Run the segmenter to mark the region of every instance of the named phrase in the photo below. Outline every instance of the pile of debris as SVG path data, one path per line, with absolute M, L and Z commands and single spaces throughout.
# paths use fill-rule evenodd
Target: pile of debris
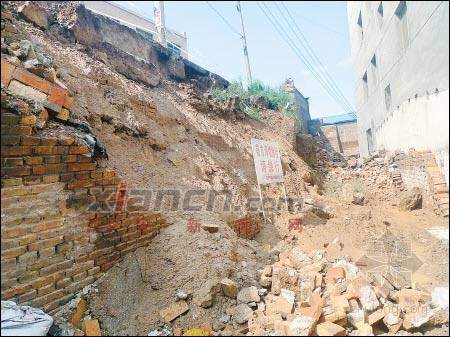
M 172 335 L 223 336 L 239 335 L 256 336 L 269 336 L 273 335 L 300 336 L 310 335 L 327 336 L 362 336 L 389 333 L 395 334 L 402 330 L 413 332 L 420 328 L 444 325 L 448 324 L 448 306 L 438 288 L 431 294 L 413 288 L 403 281 L 400 285 L 391 274 L 364 274 L 348 256 L 335 258 L 342 255 L 342 245 L 338 239 L 327 245 L 326 249 L 305 254 L 298 246 L 292 246 L 283 242 L 273 249 L 275 262 L 258 271 L 259 287 L 250 286 L 239 289 L 237 283 L 228 278 L 208 280 L 201 289 L 193 295 L 192 301 L 203 308 L 210 308 L 214 303 L 214 298 L 219 295 L 230 298 L 234 304 L 225 308 L 225 312 L 218 322 L 207 322 L 184 332 L 174 321 L 189 310 L 189 299 L 191 295 L 182 291 L 177 291 L 177 302 L 160 311 L 160 315 L 165 323 L 148 335 L 155 336 Z
M 409 331 L 425 326 L 434 326 L 448 323 L 448 307 L 442 307 L 438 298 L 422 291 L 398 285 L 389 273 L 381 281 L 377 278 L 368 279 L 348 257 L 332 260 L 341 249 L 337 240 L 321 251 L 315 251 L 308 255 L 303 252 L 297 247 L 286 249 L 279 254 L 279 261 L 260 270 L 260 284 L 262 289 L 250 288 L 241 290 L 238 294 L 238 306 L 232 309 L 233 319 L 238 323 L 248 322 L 249 335 L 304 335 L 335 336 L 348 335 L 357 336 L 389 333 L 396 333 L 401 330 Z

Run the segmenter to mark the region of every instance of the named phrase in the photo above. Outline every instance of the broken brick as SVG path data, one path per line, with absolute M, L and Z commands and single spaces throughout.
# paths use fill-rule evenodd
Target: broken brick
M 1 84 L 4 86 L 8 86 L 11 80 L 13 72 L 14 72 L 15 66 L 6 61 L 2 59 L 1 62 Z
M 165 322 L 169 323 L 181 315 L 189 310 L 189 307 L 186 301 L 183 300 L 172 304 L 164 309 L 160 310 L 159 315 L 163 318 Z
M 82 324 L 82 329 L 85 333 L 86 336 L 101 336 L 101 333 L 99 325 L 98 320 L 84 320 Z
M 12 74 L 12 78 L 28 86 L 30 86 L 41 91 L 42 92 L 46 94 L 49 92 L 51 83 L 48 81 L 31 73 L 20 68 L 16 68 Z

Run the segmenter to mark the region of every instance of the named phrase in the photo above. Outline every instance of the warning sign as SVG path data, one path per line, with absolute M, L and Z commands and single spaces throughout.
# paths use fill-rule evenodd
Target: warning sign
M 255 139 L 251 139 L 254 161 L 257 176 L 258 184 L 267 184 L 280 182 L 284 182 L 283 173 L 281 163 L 281 158 L 277 143 L 261 140 Z

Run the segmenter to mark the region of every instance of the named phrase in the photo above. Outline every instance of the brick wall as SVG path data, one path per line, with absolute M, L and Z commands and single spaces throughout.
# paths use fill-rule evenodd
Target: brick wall
M 338 136 L 337 129 L 336 125 L 330 125 L 328 126 L 322 126 L 321 128 L 324 136 L 331 146 L 336 152 L 341 153 L 341 147 Z
M 321 126 L 322 133 L 326 139 L 330 144 L 335 151 L 344 155 L 345 156 L 359 155 L 358 135 L 357 130 L 357 122 L 353 123 L 347 123 L 335 125 L 331 125 Z
M 414 187 L 418 187 L 426 192 L 430 192 L 429 179 L 427 172 L 425 164 L 421 156 L 416 156 L 411 154 L 406 156 L 402 159 L 396 162 L 396 163 L 401 174 L 402 181 L 409 190 Z
M 126 195 L 126 186 L 112 170 L 101 168 L 91 157 L 88 149 L 80 139 L 67 136 L 50 137 L 36 134 L 36 120 L 20 116 L 3 107 L 5 97 L 2 93 L 1 130 L 1 185 L 1 298 L 29 304 L 50 312 L 70 300 L 76 292 L 91 283 L 112 266 L 125 254 L 149 242 L 165 224 L 160 214 L 149 214 Z
M 339 136 L 340 141 L 344 156 L 359 155 L 359 149 L 358 136 L 357 123 L 355 122 L 353 123 L 346 123 L 337 125 L 337 129 Z
M 229 221 L 228 224 L 236 233 L 239 237 L 246 239 L 252 239 L 259 233 L 260 229 L 259 223 L 258 223 L 257 219 L 256 219 L 252 217 L 245 217 L 233 221 Z

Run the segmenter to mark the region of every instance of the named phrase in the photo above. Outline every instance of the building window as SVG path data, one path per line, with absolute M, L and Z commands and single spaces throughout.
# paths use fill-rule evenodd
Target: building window
M 377 65 L 376 54 L 374 54 L 371 60 L 372 67 L 371 68 L 371 75 L 373 79 L 373 83 L 374 87 L 377 85 L 378 79 L 378 72 Z
M 383 11 L 383 5 L 381 1 L 380 3 L 377 10 L 381 17 L 383 17 L 384 12 Z
M 180 47 L 170 42 L 167 42 L 167 46 L 168 50 L 169 50 L 175 54 L 177 55 L 181 55 L 181 51 Z
M 366 134 L 368 147 L 368 152 L 370 156 L 373 152 L 373 137 L 371 128 L 370 128 L 366 130 Z
M 397 30 L 400 35 L 399 39 L 402 41 L 403 48 L 406 49 L 409 45 L 409 37 L 407 21 L 406 12 L 407 14 L 407 6 L 406 1 L 400 1 L 395 11 L 395 15 L 398 19 L 396 23 L 397 27 Z
M 153 40 L 153 34 L 151 33 L 136 27 L 136 32 L 143 36 L 144 37 L 148 39 Z
M 385 99 L 386 111 L 389 111 L 391 104 L 391 92 L 390 83 L 385 89 Z
M 407 6 L 406 1 L 400 1 L 395 11 L 395 15 L 400 19 L 403 19 L 404 15 L 405 15 L 407 10 Z
M 362 15 L 360 10 L 357 23 L 360 28 L 361 36 L 361 40 L 362 40 L 364 36 L 362 22 Z
M 364 74 L 362 79 L 363 83 L 363 91 L 364 101 L 367 101 L 368 99 L 368 83 L 367 70 Z

